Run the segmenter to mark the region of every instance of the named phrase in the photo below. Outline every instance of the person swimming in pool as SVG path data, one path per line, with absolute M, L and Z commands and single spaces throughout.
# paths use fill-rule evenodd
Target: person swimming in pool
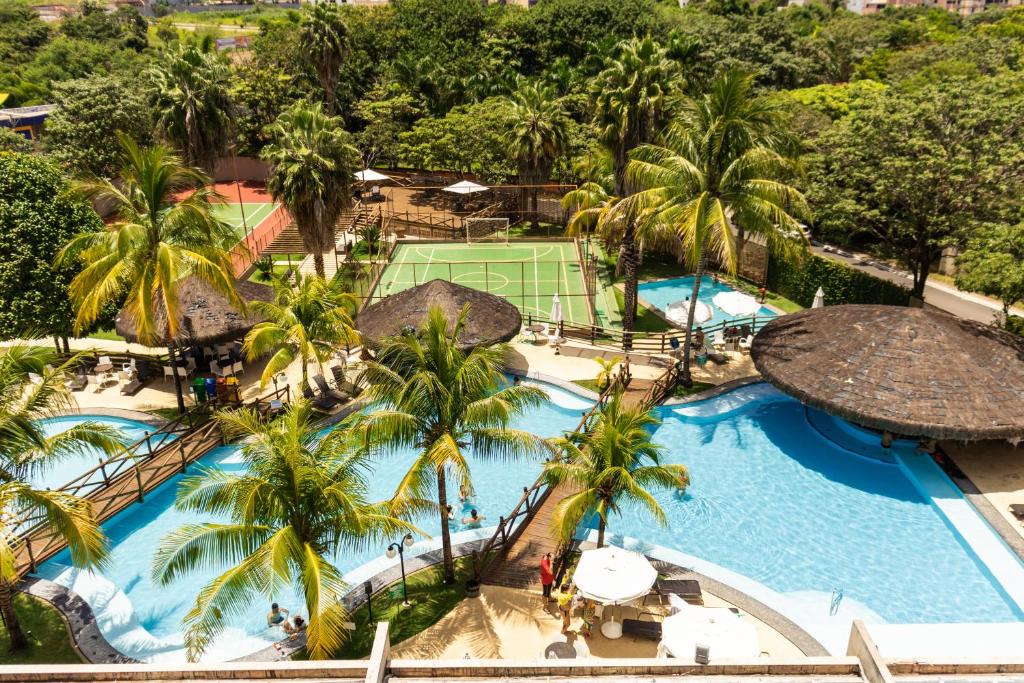
M 277 602 L 271 604 L 271 609 L 267 616 L 267 622 L 268 626 L 274 626 L 281 625 L 288 617 L 290 613 L 288 609 L 279 607 Z
M 478 528 L 481 526 L 481 522 L 486 518 L 479 515 L 477 510 L 475 508 L 470 510 L 469 516 L 462 519 L 462 524 L 468 528 Z

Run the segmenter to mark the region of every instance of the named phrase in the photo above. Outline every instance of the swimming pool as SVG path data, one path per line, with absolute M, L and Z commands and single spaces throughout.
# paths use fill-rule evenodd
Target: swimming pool
M 76 414 L 40 420 L 40 424 L 46 436 L 53 436 L 88 421 L 95 422 L 118 429 L 130 445 L 145 438 L 146 434 L 155 431 L 157 427 L 138 420 L 104 415 L 82 414 Z M 30 479 L 31 483 L 37 487 L 57 489 L 85 472 L 95 467 L 108 456 L 98 449 L 88 447 L 76 454 L 44 470 L 36 472 Z
M 144 503 L 130 508 L 103 525 L 112 545 L 109 568 L 96 575 L 71 569 L 65 552 L 41 567 L 39 575 L 71 588 L 92 606 L 104 637 L 120 652 L 143 661 L 184 661 L 182 619 L 192 606 L 197 592 L 220 571 L 196 571 L 167 587 L 156 586 L 151 582 L 152 558 L 163 537 L 183 524 L 211 520 L 173 508 L 178 478 L 148 494 Z M 478 497 L 471 503 L 485 519 L 484 527 L 495 525 L 498 516 L 508 514 L 522 495 L 522 487 L 532 484 L 541 469 L 540 461 L 511 464 L 503 461 L 472 460 L 471 471 Z M 266 629 L 267 604 L 257 599 L 246 615 L 233 621 L 208 650 L 203 661 L 221 661 L 236 658 L 263 648 L 281 637 L 279 629 Z M 515 426 L 549 438 L 574 428 L 592 403 L 557 388 L 544 385 L 552 400 L 519 420 Z M 410 450 L 383 459 L 369 480 L 371 496 L 380 500 L 390 496 L 416 455 Z M 351 583 L 366 577 L 355 570 L 382 557 L 385 546 L 360 551 L 348 551 L 334 560 Z M 220 447 L 201 460 L 202 465 L 236 472 L 242 467 L 235 447 Z M 440 525 L 435 515 L 415 521 L 426 533 L 437 534 Z M 440 540 L 420 542 L 406 553 L 415 555 L 436 547 Z M 303 603 L 294 595 L 284 595 L 274 598 L 284 606 L 294 609 Z M 462 536 L 489 535 L 487 529 L 467 530 L 456 524 L 451 531 Z M 457 485 L 449 482 L 449 499 L 457 501 Z
M 609 523 L 609 533 L 675 550 L 740 574 L 784 595 L 804 613 L 827 618 L 834 591 L 842 591 L 842 608 L 847 616 L 892 623 L 1012 622 L 1024 620 L 1022 612 L 962 538 L 952 528 L 933 500 L 925 498 L 918 477 L 904 461 L 913 457 L 916 467 L 931 466 L 926 475 L 948 480 L 928 457 L 915 454 L 913 444 L 898 443 L 887 453 L 878 445 L 877 436 L 858 438 L 859 428 L 818 412 L 816 419 L 835 423 L 834 438 L 857 441 L 848 445 L 871 456 L 859 455 L 826 436 L 808 420 L 808 408 L 766 384 L 755 384 L 707 401 L 658 409 L 663 421 L 653 438 L 665 448 L 664 461 L 687 465 L 692 482 L 685 495 L 655 494 L 671 522 L 667 529 L 653 524 L 649 517 L 629 509 Z M 943 494 L 965 502 L 951 484 Z
M 691 296 L 694 282 L 694 276 L 688 276 L 638 284 L 638 292 L 643 301 L 656 307 L 664 312 L 671 303 L 682 301 Z M 720 281 L 716 282 L 709 275 L 703 275 L 701 281 L 698 299 L 709 307 L 713 314 L 711 319 L 702 323 L 703 327 L 710 327 L 734 318 L 714 305 L 713 298 L 717 293 L 736 291 L 734 288 Z M 757 313 L 757 317 L 774 317 L 777 313 L 762 305 Z M 745 319 L 749 322 L 749 316 Z

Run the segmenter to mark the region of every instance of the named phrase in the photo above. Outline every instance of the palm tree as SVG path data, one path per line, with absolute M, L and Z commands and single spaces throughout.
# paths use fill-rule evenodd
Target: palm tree
M 348 52 L 349 46 L 348 42 L 349 30 L 336 3 L 316 3 L 304 16 L 299 33 L 299 43 L 302 51 L 314 66 L 324 97 L 326 112 L 333 115 L 337 113 L 336 101 L 339 75 L 342 61 Z
M 150 81 L 149 100 L 155 115 L 157 127 L 167 141 L 182 151 L 187 164 L 212 172 L 218 160 L 224 153 L 230 140 L 233 127 L 234 107 L 230 94 L 231 72 L 227 65 L 214 55 L 204 52 L 196 45 L 182 45 L 167 53 L 149 72 Z
M 322 369 L 322 362 L 328 359 L 335 349 L 357 342 L 359 337 L 350 314 L 357 309 L 357 299 L 352 295 L 342 291 L 336 280 L 328 281 L 317 275 L 298 274 L 294 284 L 277 279 L 273 282 L 275 298 L 270 302 L 251 302 L 249 308 L 266 321 L 255 325 L 245 338 L 243 349 L 250 360 L 274 351 L 261 376 L 261 388 L 279 372 L 284 371 L 297 357 L 301 359 L 303 387 L 308 385 L 308 364 L 314 361 Z
M 415 447 L 420 453 L 396 490 L 395 499 L 400 506 L 403 500 L 426 498 L 435 484 L 441 527 L 445 582 L 455 580 L 447 513 L 447 477 L 454 476 L 460 485 L 471 485 L 470 467 L 465 449 L 470 446 L 475 457 L 506 458 L 541 453 L 546 444 L 530 433 L 509 428 L 509 422 L 528 408 L 539 405 L 547 396 L 538 388 L 526 385 L 512 385 L 501 388 L 503 363 L 509 348 L 505 343 L 463 351 L 458 344 L 469 309 L 465 306 L 452 326 L 439 307 L 431 307 L 424 330 L 383 341 L 376 360 L 365 364 L 363 376 L 371 383 L 366 395 L 381 408 L 361 418 L 362 436 L 367 447 Z
M 247 437 L 240 448 L 246 467 L 242 473 L 206 468 L 180 482 L 176 500 L 176 509 L 230 520 L 186 525 L 166 536 L 154 559 L 153 579 L 166 587 L 186 573 L 230 566 L 201 590 L 185 619 L 188 658 L 196 660 L 232 616 L 243 615 L 256 598 L 271 599 L 288 588 L 302 592 L 308 616 L 307 649 L 311 659 L 324 659 L 337 651 L 348 635 L 344 625 L 348 618 L 341 600 L 347 589 L 341 572 L 333 563 L 334 556 L 418 529 L 392 515 L 389 502 L 368 503 L 368 479 L 371 471 L 367 457 L 354 448 L 350 432 L 337 428 L 322 437 L 308 402 L 298 401 L 277 419 L 267 423 L 256 411 L 247 409 L 216 414 L 216 418 L 230 436 Z
M 651 141 L 666 119 L 675 95 L 682 85 L 676 64 L 668 58 L 665 49 L 650 38 L 629 40 L 619 46 L 617 58 L 607 62 L 604 70 L 594 79 L 591 89 L 594 111 L 593 119 L 601 142 L 612 154 L 614 182 L 613 196 L 626 197 L 630 190 L 625 173 L 630 151 L 639 145 Z M 628 332 L 634 328 L 637 303 L 637 273 L 638 257 L 634 221 L 628 221 L 623 226 L 619 255 L 624 276 L 624 298 L 623 329 Z
M 105 555 L 106 542 L 88 501 L 59 491 L 34 489 L 26 480 L 29 476 L 89 447 L 112 455 L 124 445 L 119 432 L 111 427 L 91 422 L 84 422 L 56 435 L 47 436 L 41 428 L 40 420 L 68 412 L 75 408 L 75 402 L 65 384 L 69 371 L 79 361 L 77 357 L 58 364 L 54 351 L 45 348 L 16 345 L 0 351 L 0 540 L 0 613 L 9 635 L 11 652 L 27 647 L 27 640 L 13 607 L 14 587 L 20 579 L 17 569 L 19 556 L 23 550 L 21 521 L 26 518 L 42 517 L 67 543 L 74 565 L 81 568 L 98 567 Z
M 614 357 L 607 359 L 601 356 L 597 356 L 592 359 L 600 366 L 600 370 L 595 378 L 596 385 L 599 391 L 604 391 L 611 381 L 616 367 L 622 360 L 618 357 Z
M 568 146 L 568 132 L 569 120 L 560 98 L 556 97 L 551 89 L 527 83 L 520 86 L 509 100 L 511 127 L 506 134 L 510 152 L 516 159 L 520 184 L 535 186 L 528 192 L 531 197 L 532 226 L 535 230 L 539 226 L 538 209 L 538 185 L 547 181 L 550 177 L 555 160 Z M 527 188 L 522 189 L 522 207 L 526 207 Z
M 793 173 L 793 163 L 782 151 L 791 148 L 788 137 L 778 134 L 776 111 L 766 99 L 752 95 L 752 78 L 732 70 L 717 78 L 708 94 L 685 102 L 677 119 L 664 136 L 664 146 L 644 145 L 634 150 L 628 170 L 629 181 L 642 190 L 620 202 L 612 212 L 628 221 L 631 216 L 655 230 L 671 230 L 680 236 L 685 261 L 696 271 L 684 342 L 682 382 L 689 387 L 691 332 L 701 279 L 709 253 L 733 274 L 737 266 L 736 240 L 730 224 L 742 225 L 745 231 L 762 236 L 771 252 L 785 254 L 804 248 L 807 242 L 798 219 L 807 219 L 810 213 L 803 195 L 785 181 Z
M 159 145 L 144 149 L 125 136 L 119 136 L 123 150 L 118 182 L 94 179 L 76 182 L 75 189 L 88 199 L 110 206 L 114 219 L 103 231 L 83 233 L 74 237 L 56 257 L 58 266 L 79 262 L 83 267 L 69 284 L 69 294 L 76 313 L 74 327 L 76 334 L 92 325 L 108 304 L 123 302 L 128 316 L 135 321 L 140 342 L 153 345 L 179 335 L 179 308 L 176 283 L 187 275 L 195 275 L 229 298 L 241 311 L 245 305 L 234 289 L 233 269 L 228 250 L 238 240 L 233 228 L 215 216 L 210 201 L 220 196 L 209 186 L 210 180 L 201 170 L 185 165 L 169 148 Z M 174 375 L 179 411 L 185 411 L 179 376 Z M 185 199 L 176 199 L 182 192 L 195 190 Z
M 598 547 L 603 546 L 609 513 L 619 513 L 624 503 L 645 508 L 658 523 L 665 526 L 667 522 L 664 512 L 649 490 L 683 491 L 689 483 L 687 469 L 681 464 L 663 464 L 659 462 L 660 447 L 651 441 L 651 430 L 660 422 L 649 412 L 626 406 L 620 393 L 616 393 L 606 403 L 594 428 L 588 433 L 555 440 L 554 445 L 563 452 L 562 458 L 549 461 L 545 466 L 545 477 L 551 487 L 567 484 L 573 491 L 555 505 L 552 522 L 562 543 L 572 540 L 579 523 L 588 515 L 596 514 L 598 518 Z
M 274 167 L 267 184 L 272 195 L 287 208 L 295 221 L 307 252 L 313 254 L 316 273 L 325 278 L 323 254 L 334 246 L 335 226 L 343 210 L 350 205 L 352 186 L 360 155 L 350 143 L 340 118 L 327 115 L 319 103 L 298 102 L 280 116 L 270 129 L 272 141 L 260 155 Z

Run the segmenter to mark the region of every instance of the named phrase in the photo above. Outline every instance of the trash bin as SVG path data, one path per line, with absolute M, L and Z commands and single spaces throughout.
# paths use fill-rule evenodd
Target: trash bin
M 236 376 L 228 376 L 225 380 L 227 400 L 235 403 L 240 402 L 239 381 Z
M 206 384 L 203 378 L 199 377 L 194 379 L 192 386 L 195 398 L 197 404 L 201 404 L 205 402 L 207 394 L 206 393 Z
M 219 402 L 223 402 L 228 400 L 228 388 L 224 377 L 218 377 L 216 380 L 216 395 Z
M 215 400 L 217 395 L 216 390 L 216 378 L 212 377 L 208 377 L 204 379 L 205 387 L 205 392 L 208 399 L 211 400 Z

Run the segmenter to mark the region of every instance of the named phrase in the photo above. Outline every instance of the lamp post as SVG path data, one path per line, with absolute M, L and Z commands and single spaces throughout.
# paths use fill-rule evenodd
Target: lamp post
M 398 557 L 399 555 L 403 587 L 403 606 L 407 607 L 412 606 L 408 599 L 408 594 L 405 570 L 404 565 L 404 552 L 406 547 L 411 547 L 414 541 L 411 534 L 406 534 L 404 538 L 399 542 L 390 543 L 386 551 L 386 555 L 389 559 L 393 559 L 397 553 Z

